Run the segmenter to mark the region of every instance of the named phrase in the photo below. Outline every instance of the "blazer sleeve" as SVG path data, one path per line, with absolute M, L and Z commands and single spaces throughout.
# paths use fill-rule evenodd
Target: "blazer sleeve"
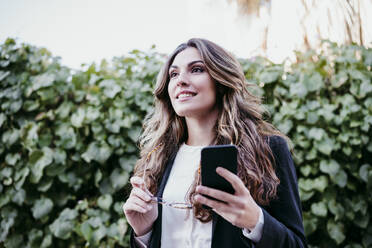
M 296 172 L 291 155 L 286 142 L 282 137 L 276 136 L 272 136 L 269 141 L 270 147 L 274 156 L 276 173 L 280 181 L 277 191 L 277 198 L 271 201 L 269 206 L 263 207 L 264 223 L 261 240 L 255 244 L 255 248 L 281 247 L 290 248 L 307 247 L 303 226 L 301 206 L 298 189 Z

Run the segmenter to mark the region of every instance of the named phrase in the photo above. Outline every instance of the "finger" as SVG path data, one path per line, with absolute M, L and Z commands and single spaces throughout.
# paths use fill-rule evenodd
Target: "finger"
M 145 185 L 145 183 L 143 179 L 143 178 L 135 176 L 134 176 L 130 179 L 130 183 L 131 183 L 133 187 L 140 187 Z
M 226 192 L 208 187 L 199 185 L 199 186 L 196 187 L 196 192 L 205 195 L 210 196 L 218 200 L 219 200 L 230 203 L 234 203 L 236 200 L 236 196 L 233 195 Z
M 152 204 L 144 201 L 141 199 L 135 196 L 130 197 L 127 201 L 130 204 L 134 204 L 139 206 L 147 210 L 153 209 L 152 208 Z
M 151 196 L 153 196 L 152 194 L 147 188 L 143 179 L 143 178 L 135 176 L 130 179 L 130 182 L 133 188 L 135 187 L 143 189 L 145 192 Z
M 216 171 L 217 173 L 218 174 L 224 178 L 229 182 L 230 182 L 234 189 L 237 194 L 244 194 L 247 190 L 244 184 L 240 178 L 237 175 L 222 167 L 217 167 Z
M 228 212 L 230 208 L 226 203 L 221 202 L 213 200 L 199 194 L 197 194 L 194 199 L 198 202 L 202 204 L 206 205 L 212 208 L 222 212 L 226 211 Z
M 150 202 L 152 198 L 149 194 L 140 188 L 134 187 L 131 192 L 130 195 L 131 196 L 135 196 L 146 202 Z
M 139 205 L 138 205 L 133 202 L 126 202 L 123 206 L 123 210 L 125 214 L 127 214 L 133 211 L 133 212 L 146 213 L 147 211 L 147 210 Z

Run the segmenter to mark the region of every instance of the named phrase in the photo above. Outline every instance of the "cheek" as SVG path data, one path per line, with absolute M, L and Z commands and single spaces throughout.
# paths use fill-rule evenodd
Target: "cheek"
M 170 81 L 168 84 L 167 89 L 168 95 L 171 96 L 172 96 L 173 93 L 175 89 L 174 84 Z
M 172 96 L 173 96 L 175 92 L 174 93 L 175 89 L 174 84 L 170 83 L 168 83 L 167 89 L 168 97 L 172 106 L 173 106 L 174 100 Z
M 172 87 L 170 83 L 169 83 L 167 87 L 167 91 L 169 99 L 172 100 L 171 95 L 172 97 Z

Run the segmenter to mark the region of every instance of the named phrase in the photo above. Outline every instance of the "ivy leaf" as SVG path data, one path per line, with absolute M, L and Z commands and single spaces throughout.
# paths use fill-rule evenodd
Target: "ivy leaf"
M 25 167 L 21 169 L 16 171 L 14 177 L 15 185 L 14 185 L 16 190 L 20 190 L 20 189 L 24 183 L 24 182 L 26 178 L 29 174 L 30 173 L 30 169 L 27 167 Z
M 308 179 L 300 178 L 299 181 L 299 187 L 306 191 L 310 191 L 313 189 L 315 189 L 319 191 L 320 192 L 324 192 L 325 189 L 328 185 L 328 181 L 327 177 L 323 176 L 321 176 L 314 179 Z
M 325 203 L 323 202 L 317 202 L 319 203 L 314 203 L 311 205 L 311 209 L 312 213 L 318 216 L 322 217 L 326 217 L 327 215 L 327 207 Z
M 76 210 L 71 210 L 73 209 L 65 208 L 60 215 L 49 227 L 54 236 L 65 240 L 71 237 L 71 233 L 74 230 L 75 224 L 74 220 L 78 214 Z
M 290 130 L 291 130 L 293 126 L 293 122 L 290 120 L 287 120 L 283 121 L 284 122 L 278 124 L 278 129 L 282 131 L 284 134 L 288 134 Z
M 112 153 L 112 149 L 105 143 L 104 142 L 100 144 L 97 142 L 93 142 L 91 143 L 90 143 L 87 150 L 82 155 L 82 157 L 85 161 L 89 163 L 93 160 L 94 160 L 102 164 L 110 157 Z
M 31 149 L 35 147 L 37 142 L 39 138 L 38 131 L 39 133 L 39 128 L 38 124 L 34 122 L 30 122 L 25 125 L 22 130 L 22 138 L 25 145 Z
M 367 214 L 358 214 L 354 220 L 354 223 L 359 227 L 364 229 L 367 228 L 368 225 L 370 221 L 370 217 L 369 213 L 365 213 Z
M 114 169 L 110 176 L 111 183 L 113 188 L 116 190 L 118 190 L 125 186 L 128 182 L 129 177 L 129 173 L 128 172 L 118 168 L 117 168 L 115 169 Z
M 138 159 L 136 156 L 133 155 L 128 158 L 125 158 L 123 157 L 119 159 L 119 162 L 122 169 L 128 172 L 131 172 L 133 169 L 135 164 Z
M 55 143 L 63 148 L 68 149 L 75 147 L 77 140 L 77 138 L 73 128 L 66 124 L 63 124 L 57 128 L 56 134 L 60 137 L 60 140 L 55 141 Z
M 65 101 L 57 108 L 56 112 L 55 110 L 56 115 L 57 115 L 62 119 L 66 118 L 70 113 L 71 109 L 72 109 L 73 105 L 71 102 Z
M 308 92 L 306 88 L 303 84 L 299 82 L 300 83 L 295 83 L 290 85 L 290 94 L 299 98 L 302 98 L 306 96 Z
M 87 221 L 93 228 L 97 228 L 102 225 L 102 221 L 101 218 L 97 217 L 92 217 L 87 220 Z
M 344 188 L 346 186 L 348 177 L 345 171 L 343 170 L 341 170 L 336 173 L 336 174 L 331 176 L 332 181 L 336 183 L 339 187 Z
M 17 205 L 22 206 L 25 200 L 26 196 L 26 191 L 23 189 L 21 189 L 17 191 L 12 197 L 12 201 L 16 203 Z
M 35 202 L 33 207 L 32 208 L 33 217 L 36 219 L 40 219 L 49 214 L 53 208 L 53 202 L 48 198 L 41 198 Z
M 10 154 L 7 154 L 5 158 L 5 162 L 9 165 L 14 166 L 20 158 L 20 155 L 17 153 L 13 154 L 9 153 Z
M 320 141 L 323 137 L 325 135 L 325 131 L 323 129 L 319 128 L 316 128 L 314 127 L 309 130 L 309 138 L 310 138 Z
M 99 169 L 98 169 L 95 174 L 95 181 L 94 179 L 95 183 L 95 186 L 98 187 L 99 187 L 99 183 L 101 180 L 103 175 L 102 174 L 101 170 Z
M 339 171 L 340 167 L 336 160 L 332 159 L 330 160 L 322 160 L 320 163 L 320 169 L 321 171 L 330 175 L 334 175 Z
M 73 113 L 71 117 L 71 124 L 76 127 L 78 128 L 82 127 L 82 123 L 83 123 L 85 117 L 85 113 L 84 109 L 80 108 L 76 111 L 78 112 Z
M 368 171 L 369 171 L 371 166 L 369 164 L 365 164 L 361 166 L 359 170 L 359 175 L 362 180 L 367 183 L 368 183 Z
M 43 192 L 47 192 L 49 190 L 53 183 L 53 179 L 49 178 L 45 178 L 47 179 L 42 180 L 39 184 L 37 188 L 37 190 Z
M 4 247 L 22 247 L 23 242 L 24 244 L 23 236 L 20 234 L 12 234 L 14 235 L 9 235 L 6 239 L 4 243 Z M 0 236 L 0 241 L 2 241 L 1 234 Z
M 30 95 L 32 92 L 37 90 L 41 88 L 47 87 L 53 85 L 53 83 L 55 79 L 55 75 L 54 75 L 50 73 L 45 73 L 34 77 L 33 80 L 32 87 L 32 91 L 27 93 L 29 94 L 26 96 L 30 96 Z
M 315 184 L 312 186 L 320 192 L 324 192 L 325 189 L 328 185 L 328 180 L 325 176 L 322 176 L 315 178 L 313 182 Z
M 9 195 L 5 194 L 0 194 L 0 208 L 4 206 L 9 203 L 10 199 Z
M 16 129 L 11 129 L 3 133 L 2 138 L 2 142 L 8 146 L 9 148 L 12 145 L 19 139 L 20 135 L 20 131 Z
M 1 127 L 6 120 L 6 115 L 4 113 L 0 113 L 0 129 Z
M 56 150 L 55 148 L 53 155 L 54 163 L 59 164 L 60 164 L 64 165 L 66 162 L 67 155 L 65 151 L 66 150 L 64 150 L 57 148 Z
M 261 73 L 260 73 L 259 77 L 259 81 L 266 84 L 266 83 L 270 83 L 274 82 L 279 78 L 282 73 L 278 68 L 277 68 L 272 67 L 265 70 Z
M 87 222 L 89 221 L 85 221 L 80 227 L 80 230 L 83 235 L 83 236 L 85 239 L 85 240 L 89 241 L 91 240 L 93 231 L 89 223 Z
M 137 128 L 133 128 L 128 131 L 128 135 L 131 139 L 132 141 L 137 142 L 141 132 L 141 128 L 139 127 L 135 127 Z
M 318 141 L 316 141 L 316 144 L 318 151 L 326 155 L 330 155 L 334 148 L 335 144 L 333 140 L 328 137 L 324 137 L 322 140 Z
M 126 221 L 122 218 L 120 218 L 118 222 L 119 230 L 119 231 L 122 237 L 123 236 L 126 234 L 126 233 L 128 229 L 128 226 Z
M 16 210 L 12 210 L 8 208 L 4 208 L 1 212 L 2 219 L 0 229 L 1 230 L 0 235 L 0 242 L 4 242 L 6 239 L 8 235 L 10 228 L 12 228 L 14 226 L 15 222 L 15 217 L 17 216 L 17 212 Z M 1 199 L 1 194 L 0 197 Z
M 34 228 L 32 230 L 28 232 L 28 236 L 29 244 L 32 246 L 38 245 L 39 242 L 38 242 L 41 238 L 43 236 L 43 232 L 40 230 L 38 230 Z
M 0 81 L 1 81 L 7 77 L 9 75 L 10 75 L 11 72 L 9 71 L 0 71 Z
M 311 75 L 312 76 L 305 75 L 303 76 L 302 81 L 301 83 L 305 86 L 308 91 L 311 92 L 316 91 L 322 88 L 323 84 L 323 81 L 321 75 L 318 73 L 316 72 Z
M 117 93 L 121 91 L 121 87 L 114 81 L 116 80 L 108 79 L 100 82 L 99 86 L 104 88 L 103 93 L 109 98 L 114 98 Z
M 40 248 L 44 248 L 51 247 L 52 243 L 52 237 L 49 233 L 48 235 L 46 235 L 42 241 L 41 246 L 40 244 Z
M 101 239 L 106 236 L 107 232 L 107 230 L 105 226 L 101 225 L 98 229 L 94 231 L 92 236 L 95 243 L 98 244 Z
M 97 119 L 100 115 L 100 114 L 99 110 L 90 106 L 89 106 L 86 111 L 86 116 L 85 114 L 87 121 L 87 122 L 91 122 Z
M 51 164 L 53 160 L 53 150 L 47 147 L 43 147 L 42 150 L 36 150 L 32 152 L 29 158 L 29 162 L 31 170 L 31 177 L 30 179 L 32 183 L 38 183 L 43 175 L 43 172 L 44 168 Z
M 98 199 L 97 203 L 99 207 L 107 211 L 109 210 L 111 205 L 112 205 L 113 200 L 111 195 L 107 194 L 106 195 L 100 196 Z
M 342 70 L 340 71 L 331 78 L 331 83 L 333 87 L 338 88 L 343 85 L 343 84 L 347 82 L 348 78 L 348 76 L 346 72 Z
M 331 213 L 335 215 L 335 219 L 336 221 L 340 219 L 344 216 L 345 212 L 345 211 L 344 207 L 333 199 L 328 202 L 328 209 L 329 209 Z
M 28 112 L 34 111 L 35 110 L 39 108 L 40 106 L 40 102 L 36 100 L 37 101 L 33 100 L 26 100 L 23 105 L 23 109 Z
M 338 245 L 342 243 L 345 239 L 346 238 L 343 232 L 344 229 L 344 225 L 341 223 L 337 223 L 337 224 L 331 220 L 329 220 L 327 224 L 327 230 L 330 236 L 333 240 L 335 240 Z

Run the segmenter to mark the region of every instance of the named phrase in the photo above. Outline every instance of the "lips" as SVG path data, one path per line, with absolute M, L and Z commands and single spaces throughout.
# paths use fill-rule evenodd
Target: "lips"
M 179 92 L 176 96 L 176 99 L 184 99 L 195 96 L 196 94 L 195 92 L 189 91 L 183 91 Z

